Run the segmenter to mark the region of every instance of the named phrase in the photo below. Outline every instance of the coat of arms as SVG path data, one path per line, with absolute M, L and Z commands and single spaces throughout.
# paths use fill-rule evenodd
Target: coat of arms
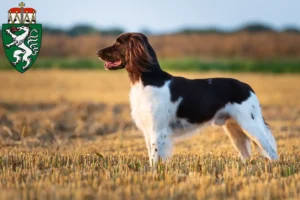
M 33 65 L 37 58 L 41 47 L 42 35 L 42 24 L 36 24 L 36 10 L 32 8 L 25 8 L 25 5 L 22 1 L 19 5 L 19 8 L 11 8 L 8 12 L 8 24 L 2 24 L 2 38 L 4 49 L 8 59 L 13 66 L 16 70 L 22 73 L 26 72 L 29 68 Z

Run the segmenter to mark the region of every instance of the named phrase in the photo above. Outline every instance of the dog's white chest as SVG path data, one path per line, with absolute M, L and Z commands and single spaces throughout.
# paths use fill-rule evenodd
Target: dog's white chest
M 178 103 L 171 103 L 171 96 L 169 86 L 169 81 L 167 81 L 162 87 L 148 86 L 145 87 L 139 82 L 132 86 L 130 93 L 131 113 L 132 117 L 138 128 L 144 131 L 147 129 L 159 129 L 164 126 L 169 124 L 175 118 L 178 105 Z
M 192 133 L 199 128 L 199 125 L 193 125 L 189 123 L 186 119 L 181 119 L 176 116 L 176 114 L 179 105 L 183 98 L 179 98 L 176 102 L 171 102 L 171 95 L 169 87 L 170 81 L 166 81 L 162 87 L 148 86 L 144 87 L 141 83 L 137 83 L 131 87 L 130 95 L 131 111 L 132 118 L 138 128 L 142 131 L 147 134 L 151 134 L 153 132 L 162 130 L 167 129 L 176 137 L 180 136 L 181 138 L 182 134 Z

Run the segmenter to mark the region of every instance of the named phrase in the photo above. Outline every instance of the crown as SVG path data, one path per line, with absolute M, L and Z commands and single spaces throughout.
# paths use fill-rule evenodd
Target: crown
M 36 22 L 36 10 L 32 8 L 25 8 L 25 3 L 21 2 L 20 4 L 19 2 L 19 8 L 15 7 L 16 8 L 11 8 L 8 12 L 8 24 L 35 24 Z

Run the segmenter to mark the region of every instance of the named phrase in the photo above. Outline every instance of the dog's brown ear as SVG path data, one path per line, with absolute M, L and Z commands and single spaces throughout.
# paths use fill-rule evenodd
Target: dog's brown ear
M 127 52 L 126 51 L 127 55 L 126 56 L 128 60 L 127 61 L 129 64 L 130 65 L 136 68 L 139 68 L 139 71 L 143 72 L 144 71 L 148 71 L 147 68 L 148 67 L 153 64 L 153 59 L 149 53 L 148 49 L 149 44 L 148 40 L 145 35 L 139 34 L 132 34 L 129 41 Z

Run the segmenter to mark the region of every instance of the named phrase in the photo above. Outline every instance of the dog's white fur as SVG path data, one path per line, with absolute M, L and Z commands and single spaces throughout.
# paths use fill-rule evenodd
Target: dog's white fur
M 138 128 L 143 132 L 148 151 L 149 159 L 151 165 L 156 164 L 160 157 L 164 160 L 171 156 L 174 138 L 187 135 L 186 134 L 195 132 L 206 125 L 215 125 L 222 126 L 225 130 L 235 147 L 238 151 L 242 159 L 248 159 L 251 153 L 250 144 L 251 140 L 255 142 L 260 148 L 263 155 L 271 160 L 278 159 L 277 153 L 277 149 L 275 140 L 267 126 L 265 125 L 260 108 L 259 102 L 255 94 L 251 92 L 251 96 L 240 104 L 232 103 L 234 104 L 229 103 L 224 107 L 218 111 L 212 119 L 202 124 L 191 124 L 185 119 L 179 119 L 176 115 L 177 110 L 182 98 L 179 98 L 174 104 L 171 100 L 171 96 L 169 86 L 172 80 L 168 80 L 162 87 L 156 87 L 149 85 L 144 87 L 140 80 L 132 85 L 130 93 L 131 113 L 132 117 Z M 175 121 L 180 121 L 182 126 L 179 130 L 173 129 L 168 125 Z M 221 113 L 228 113 L 231 118 L 225 121 L 218 117 Z M 249 113 L 253 113 L 254 117 L 254 120 L 252 119 Z

